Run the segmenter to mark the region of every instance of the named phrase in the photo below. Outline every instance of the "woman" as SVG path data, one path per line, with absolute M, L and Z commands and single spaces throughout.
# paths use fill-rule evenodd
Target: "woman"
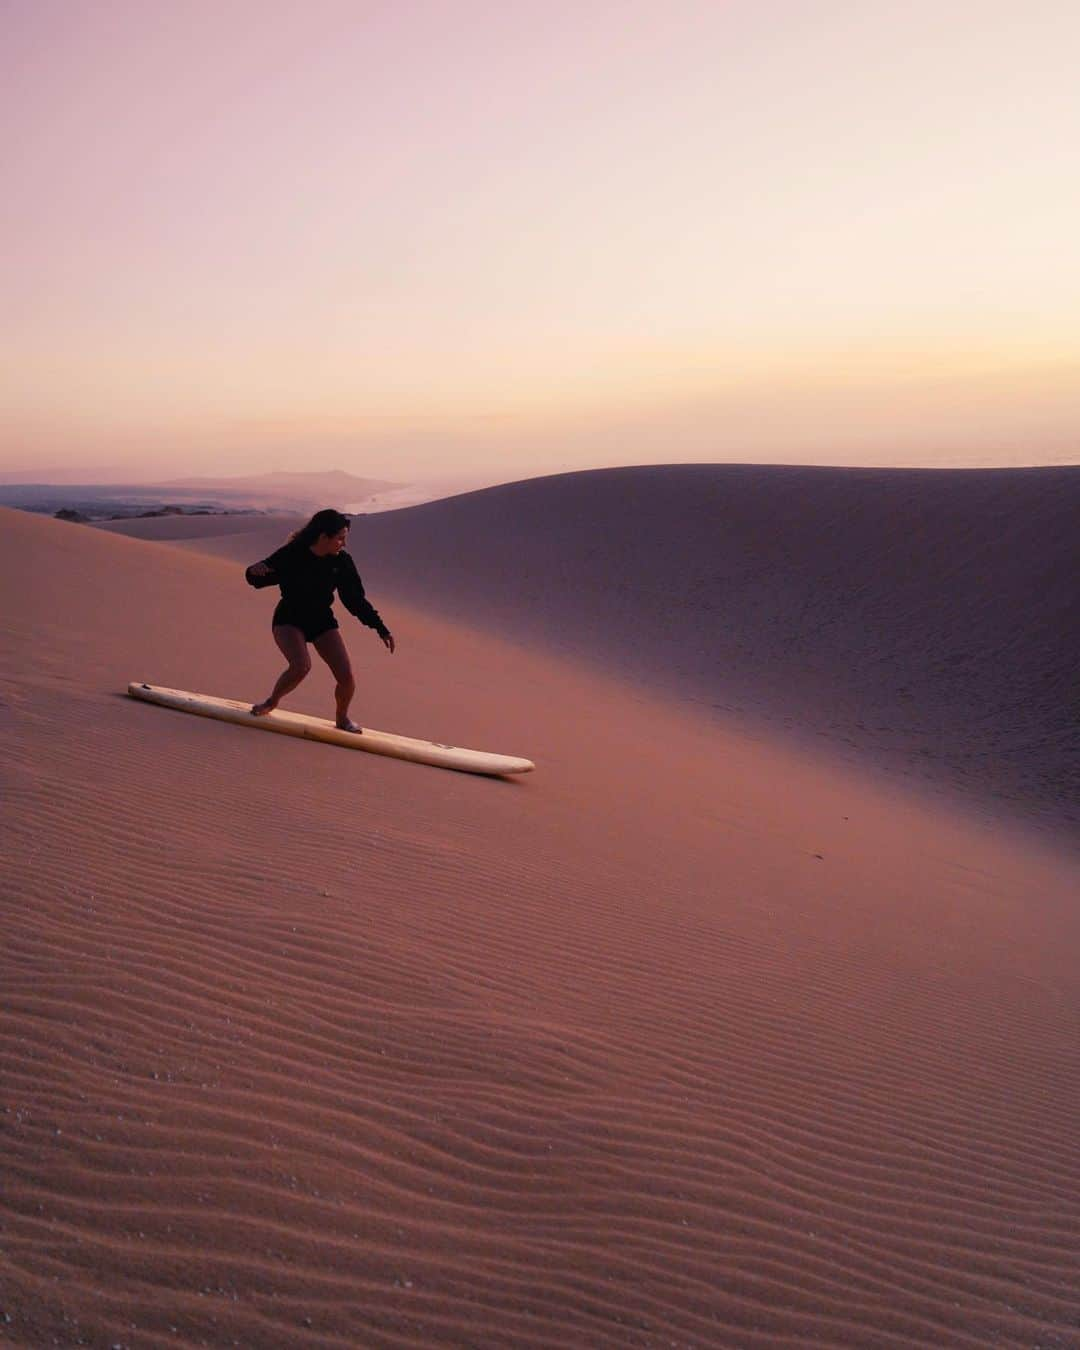
M 270 696 L 250 709 L 255 716 L 264 716 L 276 708 L 282 698 L 300 684 L 312 668 L 307 644 L 312 644 L 335 676 L 336 727 L 359 735 L 363 730 L 349 719 L 348 710 L 355 688 L 349 657 L 331 607 L 335 589 L 346 608 L 367 626 L 374 629 L 392 654 L 395 649 L 395 639 L 365 595 L 363 585 L 345 545 L 350 525 L 349 518 L 333 509 L 319 511 L 277 551 L 246 569 L 246 581 L 256 589 L 279 584 L 282 596 L 272 616 L 272 636 L 289 663 L 278 679 Z

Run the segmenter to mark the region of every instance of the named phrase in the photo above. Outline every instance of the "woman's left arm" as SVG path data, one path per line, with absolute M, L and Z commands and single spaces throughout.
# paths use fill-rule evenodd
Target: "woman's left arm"
M 377 611 L 366 596 L 362 582 L 350 555 L 344 552 L 338 555 L 339 566 L 337 582 L 337 590 L 343 604 L 362 623 L 375 630 L 391 652 L 395 649 L 394 638 Z

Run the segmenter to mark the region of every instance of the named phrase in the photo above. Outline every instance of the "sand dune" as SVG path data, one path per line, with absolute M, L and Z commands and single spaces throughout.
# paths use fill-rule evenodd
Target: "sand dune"
M 1080 531 L 1080 469 L 930 472 L 733 466 L 675 466 L 561 475 L 493 489 L 362 521 L 351 544 L 372 584 L 424 607 L 551 649 L 695 705 L 724 721 L 760 726 L 909 781 L 958 793 L 981 814 L 999 810 L 1076 839 L 1080 825 L 1080 723 L 1076 716 L 1080 659 Z M 189 547 L 244 561 L 252 549 L 270 551 L 282 533 L 276 524 L 241 540 L 190 540 Z
M 736 731 L 538 647 L 485 632 L 477 618 L 498 608 L 511 549 L 490 567 L 491 610 L 433 617 L 375 595 L 401 641 L 393 658 L 364 629 L 347 629 L 360 680 L 359 717 L 389 730 L 528 754 L 539 766 L 526 782 L 494 782 L 242 730 L 135 703 L 118 693 L 133 676 L 242 698 L 261 694 L 278 666 L 266 632 L 272 597 L 248 590 L 230 560 L 4 511 L 0 730 L 5 782 L 0 1049 L 0 1330 L 15 1344 L 317 1346 L 1070 1346 L 1080 1325 L 1080 1094 L 1075 860 L 1007 829 L 983 827 L 855 772 Z M 318 670 L 291 701 L 300 711 L 325 712 L 330 682 Z
M 1080 662 L 1080 469 L 926 472 L 732 466 L 682 466 L 574 474 L 503 487 L 364 522 L 367 570 L 403 595 L 452 616 L 550 645 L 715 709 L 785 728 L 914 780 L 933 780 L 983 803 L 1002 803 L 1030 819 L 1080 828 L 1080 721 L 1076 716 Z

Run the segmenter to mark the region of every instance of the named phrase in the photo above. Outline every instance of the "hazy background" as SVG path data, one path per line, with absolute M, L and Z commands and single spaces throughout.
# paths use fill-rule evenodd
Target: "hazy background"
M 513 3 L 307 0 L 2 0 L 5 200 L 0 230 L 5 362 L 1 472 L 98 478 L 335 467 L 400 481 L 465 473 L 504 478 L 602 464 L 724 459 L 932 465 L 1076 462 L 1080 443 L 1080 200 L 1075 157 L 1080 124 L 1080 8 L 1073 1 L 861 0 L 517 0 Z

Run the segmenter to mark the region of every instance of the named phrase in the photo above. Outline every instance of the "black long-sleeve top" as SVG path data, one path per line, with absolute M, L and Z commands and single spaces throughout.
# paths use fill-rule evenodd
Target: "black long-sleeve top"
M 261 561 L 270 571 L 264 576 L 254 576 L 251 565 L 244 573 L 249 584 L 257 589 L 280 585 L 282 598 L 275 612 L 274 622 L 293 623 L 301 627 L 330 613 L 335 590 L 346 608 L 364 624 L 384 637 L 390 632 L 377 611 L 366 597 L 363 585 L 352 558 L 346 551 L 324 556 L 315 555 L 307 544 L 292 540 Z

